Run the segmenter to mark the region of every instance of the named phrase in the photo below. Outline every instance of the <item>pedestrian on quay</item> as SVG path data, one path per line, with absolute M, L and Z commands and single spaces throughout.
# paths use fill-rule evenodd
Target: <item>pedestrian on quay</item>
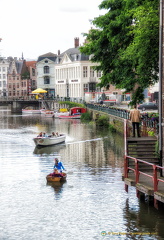
M 139 110 L 137 109 L 136 105 L 134 105 L 134 109 L 130 110 L 130 119 L 132 123 L 133 133 L 133 137 L 135 137 L 135 129 L 137 129 L 137 134 L 139 138 L 140 136 L 140 131 L 139 127 L 141 119 L 141 115 Z

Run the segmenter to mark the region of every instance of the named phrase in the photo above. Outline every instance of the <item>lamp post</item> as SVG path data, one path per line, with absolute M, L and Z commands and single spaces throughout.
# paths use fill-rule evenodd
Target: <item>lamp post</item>
M 162 95 L 163 91 L 162 87 L 163 69 L 162 71 L 163 65 L 163 59 L 162 61 L 163 55 L 163 0 L 160 0 L 160 20 L 159 37 L 159 144 L 160 162 L 160 166 L 162 166 L 163 165 L 162 160 L 162 147 L 163 143 L 162 126 Z

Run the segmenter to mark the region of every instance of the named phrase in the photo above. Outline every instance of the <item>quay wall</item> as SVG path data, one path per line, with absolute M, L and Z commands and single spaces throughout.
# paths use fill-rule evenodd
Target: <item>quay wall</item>
M 122 133 L 120 134 L 124 134 L 124 119 L 120 117 L 113 115 L 111 115 L 111 114 L 100 111 L 87 108 L 87 112 L 88 111 L 91 113 L 92 117 L 92 118 L 95 122 L 98 118 L 98 117 L 103 116 L 107 116 L 109 119 L 109 124 L 113 126 L 117 132 Z

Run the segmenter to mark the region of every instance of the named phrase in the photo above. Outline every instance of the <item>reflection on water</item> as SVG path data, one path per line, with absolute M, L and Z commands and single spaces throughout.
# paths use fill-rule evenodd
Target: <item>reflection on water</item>
M 147 203 L 138 201 L 134 188 L 130 186 L 128 194 L 124 189 L 124 184 L 122 180 L 123 162 L 123 137 L 117 134 L 110 133 L 107 129 L 97 129 L 95 125 L 82 123 L 80 120 L 66 121 L 58 119 L 45 119 L 40 116 L 31 116 L 13 115 L 8 111 L 0 111 L 0 149 L 1 153 L 0 162 L 0 201 L 1 205 L 0 212 L 0 240 L 34 240 L 39 239 L 52 240 L 57 239 L 68 240 L 73 239 L 78 240 L 87 239 L 91 240 L 108 239 L 163 239 L 164 235 L 163 225 L 164 217 L 164 213 L 155 209 Z M 41 148 L 36 148 L 33 139 L 41 130 L 48 133 L 53 131 L 64 133 L 67 135 L 65 144 Z M 46 178 L 47 174 L 53 171 L 54 159 L 57 155 L 61 159 L 67 171 L 67 182 L 63 183 L 47 183 Z M 135 232 L 149 233 L 153 231 L 157 234 L 153 236 L 149 234 L 142 236 L 134 235 Z M 109 235 L 109 233 L 116 233 L 120 232 L 120 235 Z M 105 239 L 101 234 L 106 234 Z
M 66 147 L 66 145 L 64 144 L 57 144 L 59 145 L 47 146 L 43 147 L 39 146 L 36 146 L 33 153 L 36 154 L 50 154 L 55 153 L 62 149 L 65 149 Z
M 62 197 L 63 187 L 64 184 L 66 184 L 66 180 L 65 182 L 47 182 L 47 186 L 50 186 L 54 189 L 55 199 L 58 200 Z

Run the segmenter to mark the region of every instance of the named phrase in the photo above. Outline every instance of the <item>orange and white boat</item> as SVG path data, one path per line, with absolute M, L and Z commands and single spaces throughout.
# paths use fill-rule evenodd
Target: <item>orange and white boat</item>
M 57 176 L 51 176 L 51 174 L 50 174 L 46 176 L 47 182 L 61 182 L 66 181 L 67 174 L 65 173 L 61 173 L 63 174 L 57 174 Z M 60 175 L 62 176 L 59 176 Z

